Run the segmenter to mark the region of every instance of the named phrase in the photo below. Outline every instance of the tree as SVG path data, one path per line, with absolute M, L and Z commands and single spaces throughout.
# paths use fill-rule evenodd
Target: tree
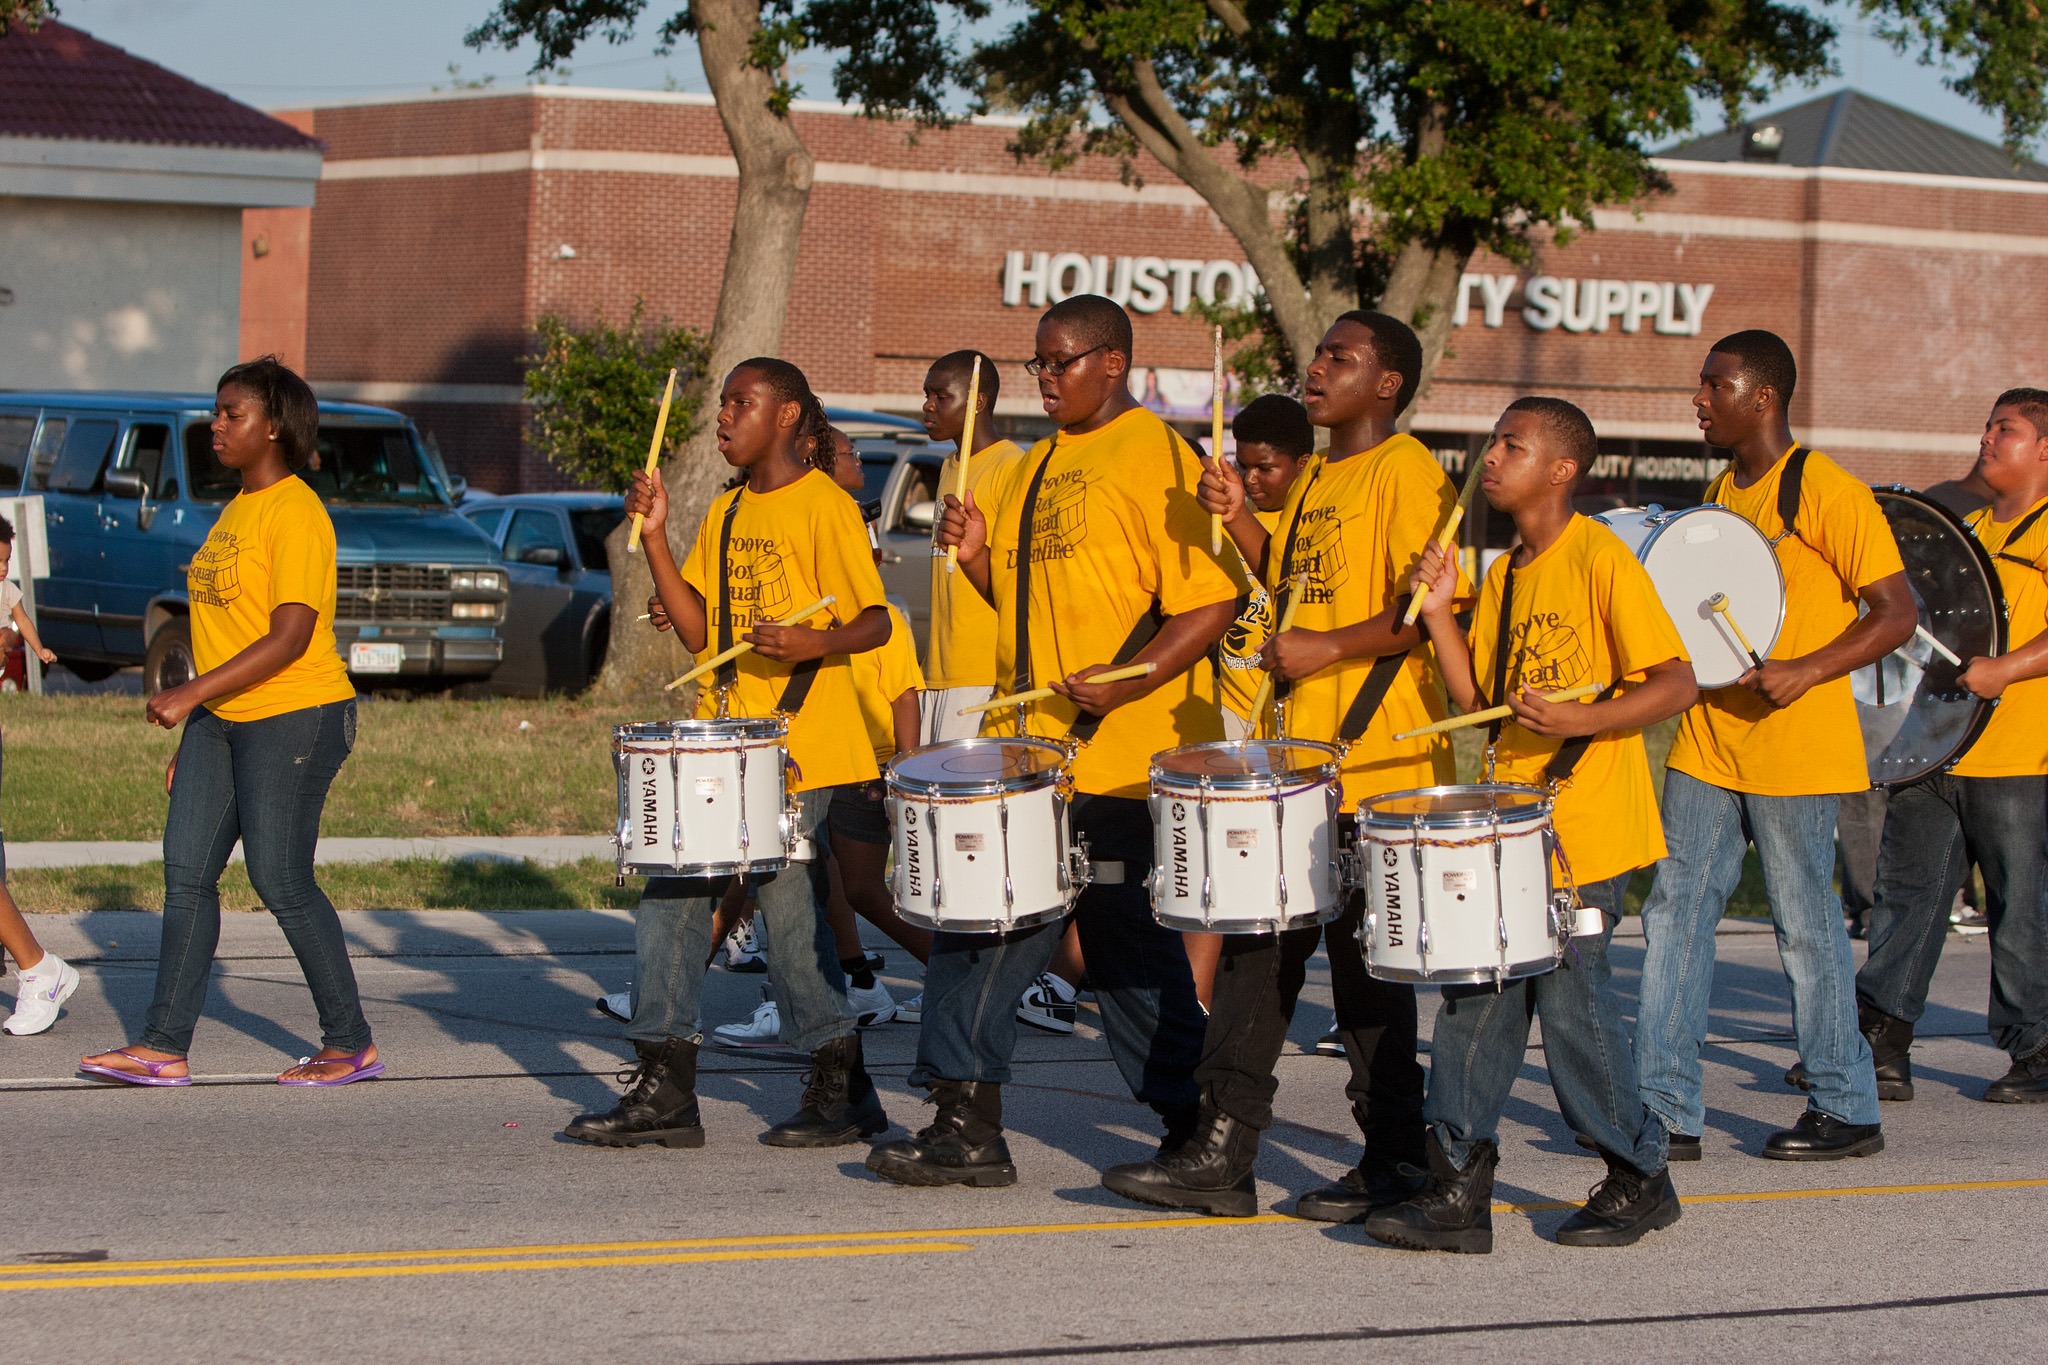
M 783 22 L 764 26 L 761 0 L 693 0 L 660 27 L 664 50 L 680 35 L 694 34 L 725 132 L 739 168 L 737 202 L 702 383 L 707 391 L 739 360 L 778 351 L 794 280 L 799 242 L 812 179 L 813 160 L 788 118 L 793 88 L 775 74 L 789 52 L 803 43 L 801 30 Z M 593 33 L 614 44 L 630 37 L 647 0 L 501 0 L 490 16 L 466 37 L 472 46 L 538 44 L 535 71 L 556 67 Z M 680 457 L 663 465 L 671 509 L 667 531 L 679 555 L 685 552 L 726 473 L 708 426 L 685 443 Z M 609 660 L 602 686 L 616 695 L 637 684 Z
M 1202 196 L 1240 243 L 1266 288 L 1266 365 L 1299 371 L 1331 316 L 1367 303 L 1412 321 L 1425 341 L 1427 375 L 1446 351 L 1459 277 L 1479 247 L 1520 259 L 1541 235 L 1569 236 L 1602 205 L 1631 203 L 1664 186 L 1647 149 L 1692 127 L 1697 104 L 1720 105 L 1731 117 L 1778 85 L 1823 75 L 1836 31 L 1826 16 L 1772 0 L 1039 0 L 993 41 L 968 43 L 966 27 L 941 23 L 947 8 L 970 20 L 986 12 L 979 0 L 812 0 L 807 12 L 815 40 L 869 56 L 837 68 L 840 97 L 930 121 L 952 88 L 974 91 L 979 106 L 1027 113 L 1013 150 L 1059 164 L 1082 152 L 1152 156 Z M 1888 42 L 1961 69 L 1949 84 L 2002 116 L 2014 150 L 2043 127 L 2048 15 L 2031 0 L 1853 0 Z
M 14 25 L 19 25 L 29 31 L 35 30 L 43 21 L 56 15 L 57 7 L 53 0 L 0 0 L 0 37 L 4 37 Z
M 581 329 L 552 314 L 538 319 L 524 379 L 524 394 L 529 410 L 527 441 L 555 467 L 581 483 L 622 492 L 643 464 L 669 370 L 678 370 L 678 395 L 670 414 L 661 457 L 664 469 L 680 462 L 686 442 L 698 429 L 710 346 L 701 332 L 670 324 L 646 325 L 643 304 L 638 300 L 624 326 L 613 326 L 600 316 Z M 628 553 L 629 526 L 623 522 L 605 538 L 614 594 L 605 669 L 597 685 L 611 697 L 641 696 L 675 674 L 676 648 L 636 619 L 652 587 L 642 556 Z

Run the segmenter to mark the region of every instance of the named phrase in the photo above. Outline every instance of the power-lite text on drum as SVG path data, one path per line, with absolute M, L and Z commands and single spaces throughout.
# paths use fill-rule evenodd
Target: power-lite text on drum
M 895 906 L 904 919 L 927 928 L 966 932 L 1004 932 L 1063 916 L 1090 878 L 1086 847 L 1070 835 L 1066 748 L 1047 741 L 1028 739 L 968 739 L 930 745 L 896 757 L 886 773 L 894 852 L 892 884 Z
M 1571 931 L 1568 896 L 1553 895 L 1551 858 L 1554 846 L 1550 795 L 1536 787 L 1498 784 L 1436 787 L 1388 794 L 1360 804 L 1353 876 L 1366 890 L 1368 911 L 1359 931 L 1369 973 L 1377 978 L 1420 983 L 1494 983 L 1548 972 L 1557 966 Z
M 1337 768 L 1342 751 L 1327 744 L 1279 740 L 1196 744 L 1155 754 L 1150 772 L 1150 806 L 1156 838 L 1150 888 L 1155 917 L 1168 927 L 1195 931 L 1266 933 L 1327 922 L 1342 912 L 1343 888 L 1336 839 L 1336 816 L 1341 797 Z
M 1719 505 L 1709 504 L 1671 512 L 1658 507 L 1612 509 L 1596 517 L 1629 545 L 1647 571 L 1687 650 L 1699 687 L 1709 689 L 1731 685 L 1754 666 L 1736 634 L 1709 604 L 1717 593 L 1726 595 L 1728 613 L 1762 658 L 1768 658 L 1783 624 L 1786 599 L 1782 572 L 1769 541 L 1750 521 Z
M 1960 686 L 1961 666 L 1940 654 L 1927 640 L 1930 635 L 1966 666 L 1972 657 L 2001 655 L 2006 648 L 2006 606 L 1996 570 L 1987 551 L 1952 512 L 1916 492 L 1894 486 L 1873 490 L 1895 536 L 1915 601 L 1920 631 L 1874 665 L 1852 672 L 1850 685 L 1858 707 L 1871 782 L 1880 787 L 1901 785 L 1947 768 L 1966 752 L 1987 725 L 1995 705 Z
M 787 724 L 781 717 L 750 719 L 676 720 L 616 726 L 613 746 L 618 783 L 619 821 L 615 835 L 620 875 L 717 875 L 780 870 L 792 860 L 796 817 L 786 794 L 784 746 Z

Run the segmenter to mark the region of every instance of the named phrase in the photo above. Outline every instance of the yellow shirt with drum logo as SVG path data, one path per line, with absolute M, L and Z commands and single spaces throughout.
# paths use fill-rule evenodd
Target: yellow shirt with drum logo
M 885 766 L 900 748 L 895 732 L 893 703 L 906 692 L 924 690 L 925 683 L 917 660 L 913 631 L 901 612 L 892 604 L 887 607 L 893 628 L 890 638 L 881 648 L 850 656 L 855 689 L 869 741 L 873 747 L 878 766 Z
M 256 493 L 239 492 L 227 505 L 191 561 L 187 579 L 194 662 L 201 673 L 224 664 L 270 632 L 272 612 L 280 605 L 299 604 L 314 608 L 317 622 L 305 653 L 270 678 L 204 703 L 208 710 L 226 721 L 252 721 L 352 698 L 355 693 L 338 650 L 333 626 L 337 599 L 337 542 L 330 518 L 315 491 L 302 479 L 291 475 Z
M 996 685 L 996 611 L 960 572 L 949 573 L 942 554 L 931 560 L 930 627 L 925 673 L 932 690 Z M 1014 443 L 1003 439 L 974 454 L 968 462 L 968 486 L 977 506 L 987 512 L 992 496 L 991 487 L 1000 488 L 1012 467 L 1024 458 L 1024 452 Z M 939 474 L 940 501 L 957 486 L 958 453 L 945 459 Z
M 1776 709 L 1750 688 L 1735 684 L 1707 692 L 1683 715 L 1667 767 L 1724 789 L 1769 796 L 1840 794 L 1870 787 L 1860 723 L 1847 675 L 1813 687 L 1790 706 Z M 1767 659 L 1802 657 L 1832 642 L 1858 619 L 1858 594 L 1866 587 L 1904 569 L 1891 528 L 1869 487 L 1818 451 L 1808 454 L 1801 483 L 1795 535 L 1784 536 L 1774 548 L 1786 588 L 1784 624 Z M 1732 467 L 1709 485 L 1706 498 L 1753 522 L 1768 539 L 1785 530 L 1776 505 L 1786 461 L 1784 457 L 1751 487 L 1737 488 Z M 1754 643 L 1764 629 L 1745 625 Z
M 1555 543 L 1514 573 L 1510 609 L 1507 691 L 1556 691 L 1591 682 L 1605 686 L 1619 677 L 1640 682 L 1650 666 L 1686 657 L 1682 643 L 1649 575 L 1625 543 L 1606 527 L 1576 514 Z M 1655 862 L 1667 853 L 1641 730 L 1605 732 L 1594 738 L 1556 797 L 1552 820 L 1565 860 L 1579 886 L 1600 882 Z M 1499 653 L 1500 607 L 1510 556 L 1502 555 L 1486 574 L 1469 636 L 1474 670 L 1488 706 L 1503 700 L 1492 695 Z M 1535 734 L 1510 721 L 1502 726 L 1495 752 L 1495 780 L 1543 787 L 1546 769 L 1564 741 Z
M 1283 562 L 1290 530 L 1299 518 L 1292 568 L 1308 573 L 1307 588 L 1293 624 L 1321 632 L 1354 625 L 1383 612 L 1407 587 L 1422 554 L 1456 503 L 1457 492 L 1430 451 L 1410 435 L 1398 434 L 1365 452 L 1305 470 L 1293 487 L 1268 554 L 1265 578 L 1269 589 L 1277 589 L 1288 572 Z M 1346 811 L 1367 797 L 1455 781 L 1451 742 L 1442 734 L 1397 742 L 1392 736 L 1446 717 L 1447 709 L 1434 652 L 1424 643 L 1408 655 L 1364 735 L 1347 751 L 1341 770 Z M 1343 720 L 1371 670 L 1374 659 L 1347 659 L 1295 683 L 1286 705 L 1286 730 L 1293 737 L 1335 743 Z M 1457 594 L 1460 605 L 1470 602 L 1469 585 L 1461 574 Z
M 1039 443 L 1000 480 L 997 510 L 989 517 L 991 582 L 998 609 L 996 689 L 1009 692 L 1015 673 L 1016 585 L 1022 504 L 1041 463 L 1047 467 L 1034 508 L 1029 595 L 1030 665 L 1024 685 L 1038 687 L 1090 665 L 1109 665 L 1140 621 L 1156 607 L 1166 618 L 1236 598 L 1232 583 L 1209 549 L 1209 520 L 1194 496 L 1202 468 L 1189 446 L 1152 413 L 1134 408 L 1092 432 Z M 1150 758 L 1165 749 L 1223 738 L 1210 665 L 1205 657 L 1146 696 L 1111 711 L 1075 758 L 1071 773 L 1078 792 L 1138 799 L 1148 794 Z M 1049 738 L 1067 737 L 1079 713 L 1069 700 L 1056 696 L 1025 708 L 1028 733 Z M 1015 709 L 990 715 L 985 734 L 1015 734 Z
M 1240 718 L 1251 719 L 1252 705 L 1267 673 L 1259 666 L 1258 655 L 1277 621 L 1273 596 L 1261 581 L 1250 574 L 1241 556 L 1227 544 L 1222 563 L 1237 589 L 1243 608 L 1220 642 L 1218 653 L 1221 666 L 1219 685 L 1224 705 Z M 1272 535 L 1283 512 L 1265 512 L 1254 510 L 1254 518 Z
M 2012 651 L 2039 637 L 2048 624 L 2048 515 L 2038 519 L 2016 543 L 2008 541 L 2013 531 L 2040 503 L 2006 524 L 1993 521 L 1990 507 L 1972 513 L 1965 521 L 1992 557 L 2007 604 L 2007 651 Z M 2016 681 L 2004 690 L 1983 733 L 1951 771 L 1959 777 L 2039 776 L 2048 773 L 2048 675 Z
M 727 506 L 739 498 L 728 554 L 733 642 L 737 644 L 757 620 L 773 622 L 829 594 L 837 599 L 829 609 L 809 621 L 814 627 L 848 623 L 867 608 L 887 604 L 858 505 L 824 473 L 811 469 L 793 482 L 764 495 L 739 487 L 716 497 L 680 570 L 683 580 L 705 597 L 707 612 L 707 656 L 716 650 L 723 605 L 716 557 Z M 791 778 L 791 790 L 801 791 L 873 779 L 878 773 L 847 655 L 830 655 L 821 661 L 802 709 L 790 720 L 786 746 L 798 770 Z M 751 650 L 739 657 L 729 714 L 766 718 L 775 711 L 794 668 Z M 697 716 L 709 719 L 717 714 L 716 689 L 707 678 L 697 698 Z

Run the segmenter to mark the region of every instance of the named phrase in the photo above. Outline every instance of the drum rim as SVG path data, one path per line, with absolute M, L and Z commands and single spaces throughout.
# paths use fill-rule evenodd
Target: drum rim
M 1057 784 L 1063 776 L 1070 760 L 1066 747 L 1053 741 L 1031 736 L 983 736 L 959 740 L 940 741 L 903 752 L 891 759 L 884 774 L 889 789 L 913 795 L 953 796 L 974 795 L 995 795 L 1026 792 Z M 1005 744 L 1027 746 L 1057 754 L 1060 760 L 1055 766 L 1021 778 L 941 779 L 928 780 L 899 773 L 899 765 L 922 754 L 939 749 L 994 748 Z
M 1777 616 L 1769 634 L 1769 640 L 1756 651 L 1768 661 L 1783 630 L 1789 606 L 1783 566 L 1778 559 L 1775 546 L 1752 521 L 1723 504 L 1704 502 L 1690 507 L 1659 512 L 1636 556 L 1647 572 L 1647 555 L 1657 539 L 1670 527 L 1688 515 L 1710 509 L 1724 513 L 1747 527 L 1765 547 L 1779 587 Z M 1735 685 L 1737 678 L 1711 686 L 1701 682 L 1702 690 L 1712 690 Z M 1613 509 L 1649 511 L 1645 509 Z
M 1152 784 L 1190 788 L 1198 792 L 1204 785 L 1204 778 L 1195 775 L 1163 770 L 1157 760 L 1172 754 L 1192 751 L 1242 747 L 1255 744 L 1279 744 L 1322 751 L 1328 758 L 1315 766 L 1265 774 L 1222 775 L 1208 779 L 1206 785 L 1213 790 L 1246 790 L 1335 780 L 1339 774 L 1343 752 L 1339 747 L 1319 741 L 1289 738 L 1210 741 L 1178 746 L 1155 753 L 1148 769 Z
M 1554 801 L 1550 793 L 1541 787 L 1512 783 L 1455 783 L 1383 793 L 1360 801 L 1356 817 L 1361 828 L 1412 829 L 1418 825 L 1418 816 L 1377 812 L 1372 809 L 1376 802 L 1423 796 L 1438 796 L 1452 792 L 1483 788 L 1527 794 L 1537 803 L 1534 809 L 1520 808 L 1506 812 L 1461 812 L 1452 817 L 1422 816 L 1419 822 L 1422 828 L 1469 828 L 1498 823 L 1521 823 L 1549 817 Z
M 767 717 L 683 718 L 668 721 L 630 722 L 614 726 L 613 733 L 615 744 L 652 739 L 684 739 L 781 738 L 787 735 L 788 721 L 780 716 Z

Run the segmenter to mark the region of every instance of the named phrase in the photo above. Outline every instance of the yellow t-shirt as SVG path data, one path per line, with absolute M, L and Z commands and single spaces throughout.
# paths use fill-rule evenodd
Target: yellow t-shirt
M 996 683 L 996 611 L 958 571 L 949 574 L 943 554 L 931 560 L 930 626 L 926 673 L 931 689 L 990 686 Z M 974 454 L 968 464 L 968 486 L 977 506 L 987 514 L 993 487 L 1000 487 L 1011 467 L 1025 455 L 1015 443 L 1004 439 Z M 958 475 L 958 453 L 946 459 L 940 472 L 940 495 L 954 491 Z
M 900 750 L 894 726 L 893 702 L 906 692 L 924 690 L 924 680 L 917 660 L 913 631 L 893 603 L 888 608 L 893 630 L 889 639 L 881 648 L 850 656 L 854 684 L 868 738 L 872 745 L 878 765 L 884 765 Z
M 1209 550 L 1209 520 L 1194 496 L 1202 468 L 1190 448 L 1154 414 L 1134 408 L 1093 432 L 1040 443 L 994 487 L 999 509 L 990 522 L 991 579 L 997 602 L 997 687 L 1006 692 L 1015 676 L 1016 586 L 1021 510 L 1032 477 L 1046 463 L 1033 520 L 1029 601 L 1030 662 L 1025 687 L 1039 686 L 1090 665 L 1109 665 L 1141 619 L 1156 607 L 1167 617 L 1236 598 L 1230 579 Z M 1077 755 L 1071 771 L 1077 792 L 1139 798 L 1148 792 L 1151 756 L 1172 747 L 1223 738 L 1206 657 L 1141 699 L 1112 710 Z M 1033 735 L 1064 738 L 1079 714 L 1071 702 L 1058 696 L 1027 706 L 1026 726 Z M 992 713 L 985 733 L 1014 733 L 1015 709 Z
M 1588 683 L 1607 685 L 1619 677 L 1640 682 L 1650 666 L 1687 656 L 1647 571 L 1612 530 L 1576 515 L 1555 543 L 1515 572 L 1510 603 L 1508 693 L 1526 686 L 1545 693 Z M 1605 732 L 1594 738 L 1556 798 L 1552 820 L 1566 861 L 1580 886 L 1602 881 L 1653 863 L 1667 853 L 1641 730 Z M 1502 555 L 1486 575 L 1470 633 L 1474 671 L 1489 706 L 1503 700 L 1492 695 L 1497 663 L 1501 597 L 1511 555 Z M 1503 724 L 1495 752 L 1497 781 L 1543 786 L 1546 769 L 1564 741 L 1535 734 L 1510 721 Z
M 1368 451 L 1310 467 L 1295 481 L 1267 556 L 1266 583 L 1276 590 L 1290 571 L 1284 560 L 1290 530 L 1300 518 L 1291 569 L 1308 573 L 1308 584 L 1294 626 L 1323 632 L 1355 624 L 1381 613 L 1407 586 L 1422 553 L 1456 503 L 1456 491 L 1431 453 L 1414 437 L 1400 433 Z M 1396 742 L 1392 736 L 1446 717 L 1447 709 L 1434 652 L 1425 644 L 1408 655 L 1364 735 L 1347 750 L 1341 769 L 1346 810 L 1368 797 L 1455 781 L 1451 742 L 1442 734 Z M 1295 683 L 1286 704 L 1286 731 L 1294 737 L 1333 743 L 1375 660 L 1347 659 Z M 1461 575 L 1457 598 L 1469 602 L 1469 586 Z
M 270 678 L 205 703 L 209 710 L 226 721 L 251 721 L 352 698 L 355 693 L 338 650 L 333 627 L 337 596 L 336 541 L 332 523 L 316 492 L 299 477 L 287 477 L 257 493 L 240 492 L 228 503 L 190 564 L 187 582 L 195 666 L 203 673 L 223 664 L 269 633 L 271 612 L 282 604 L 303 604 L 316 610 L 316 626 L 305 653 Z
M 1241 718 L 1250 719 L 1253 702 L 1267 674 L 1258 664 L 1259 653 L 1277 621 L 1273 596 L 1261 581 L 1251 575 L 1241 556 L 1227 543 L 1222 564 L 1235 585 L 1243 608 L 1220 642 L 1218 653 L 1221 665 L 1220 690 L 1224 705 Z M 1253 511 L 1255 518 L 1271 535 L 1283 513 Z
M 2007 523 L 1995 522 L 1989 506 L 1969 515 L 1965 522 L 1992 556 L 2007 603 L 2007 651 L 2019 648 L 2038 637 L 2048 625 L 2048 516 L 2041 517 L 2016 544 L 2007 539 L 2027 513 Z M 2048 775 L 2048 675 L 2015 682 L 2005 689 L 1984 731 L 1952 770 L 1955 775 L 1971 777 Z
M 733 643 L 758 620 L 776 621 L 828 594 L 837 598 L 828 611 L 810 619 L 813 626 L 848 623 L 868 607 L 887 605 L 858 505 L 826 475 L 812 469 L 793 482 L 765 495 L 752 493 L 743 486 L 717 496 L 708 511 L 680 574 L 707 601 L 708 651 L 716 651 L 722 610 L 716 561 L 723 519 L 732 500 L 739 499 L 728 555 Z M 797 767 L 790 788 L 799 791 L 868 780 L 878 775 L 847 655 L 832 655 L 822 659 L 803 707 L 789 722 L 787 748 Z M 774 712 L 794 667 L 751 650 L 739 657 L 730 714 L 762 718 Z M 707 719 L 717 714 L 716 690 L 707 679 L 698 696 L 697 715 Z
M 1789 707 L 1776 710 L 1750 688 L 1732 685 L 1707 692 L 1684 716 L 1668 760 L 1669 768 L 1729 790 L 1772 796 L 1835 794 L 1866 790 L 1869 784 L 1865 752 L 1849 679 L 1846 675 L 1814 687 Z M 1786 619 L 1769 658 L 1790 660 L 1828 645 L 1858 619 L 1858 594 L 1866 587 L 1904 569 L 1894 536 L 1869 487 L 1820 452 L 1810 452 L 1805 464 L 1794 535 L 1778 540 L 1775 551 L 1786 585 Z M 1751 521 L 1769 538 L 1783 531 L 1776 500 L 1786 458 L 1782 458 L 1765 476 L 1748 488 L 1736 488 L 1732 467 L 1710 485 L 1706 497 Z

